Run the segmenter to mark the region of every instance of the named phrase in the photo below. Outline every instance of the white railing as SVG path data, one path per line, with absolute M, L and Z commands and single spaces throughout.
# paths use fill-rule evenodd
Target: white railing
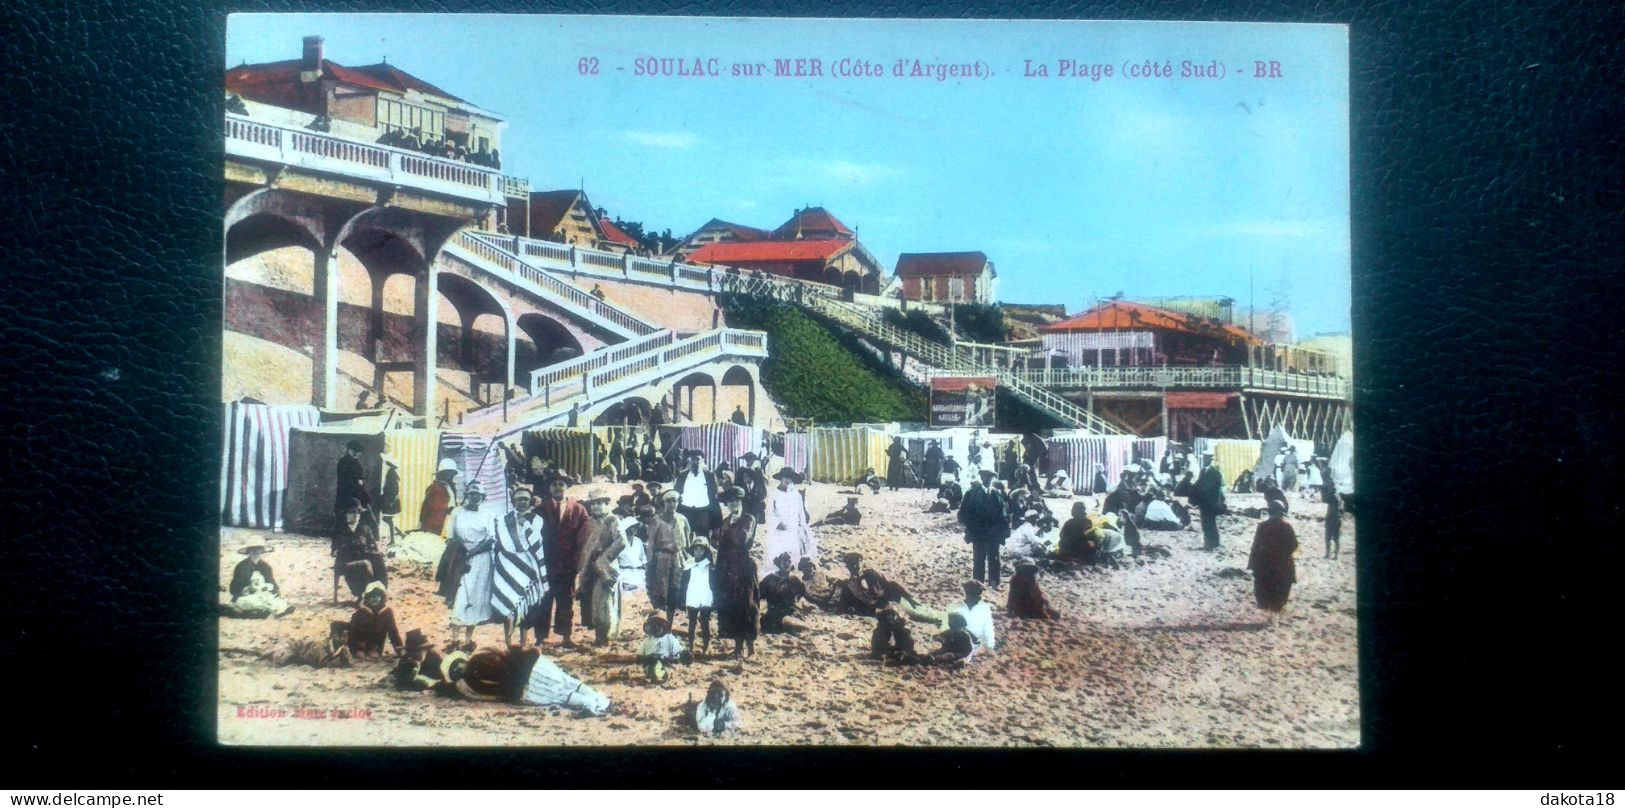
M 352 140 L 327 134 L 259 122 L 229 113 L 225 118 L 225 152 L 231 156 L 296 166 L 318 172 L 354 178 L 483 202 L 502 203 L 502 175 L 498 171 L 460 161 L 438 158 L 411 151 Z
M 622 336 L 633 337 L 651 334 L 659 330 L 638 316 L 594 296 L 590 293 L 530 265 L 513 253 L 467 231 L 463 231 L 446 248 L 451 254 L 466 258 L 473 257 L 482 261 L 485 269 L 540 294 L 544 298 L 556 300 L 587 315 L 596 322 L 607 326 Z
M 845 291 L 840 286 L 773 275 L 760 277 L 747 270 L 735 270 L 725 267 L 656 260 L 520 237 L 481 232 L 477 237 L 522 257 L 525 261 L 542 270 L 615 280 L 623 280 L 698 291 L 728 291 L 762 295 L 788 301 L 800 300 L 810 295 L 841 299 Z M 900 309 L 903 303 L 893 298 L 854 293 L 852 301 L 867 307 Z M 910 301 L 907 306 L 938 314 L 946 312 L 940 305 Z
M 763 359 L 767 354 L 767 335 L 762 332 L 717 328 L 679 341 L 668 331 L 602 349 L 570 361 L 532 372 L 532 393 L 507 402 L 506 409 L 499 403 L 466 412 L 461 425 L 478 429 L 495 421 L 505 421 L 499 432 L 503 435 L 565 417 L 572 407 L 583 407 L 620 395 L 654 381 L 727 356 Z
M 860 332 L 897 348 L 930 366 L 954 372 L 996 377 L 1012 393 L 1067 423 L 1102 434 L 1125 434 L 1123 430 L 1059 395 L 1026 381 L 1008 369 L 980 363 L 973 351 L 964 351 L 926 339 L 915 333 L 887 323 L 872 310 L 839 301 L 817 298 L 809 306 L 815 310 Z
M 675 333 L 666 329 L 653 334 L 591 352 L 572 360 L 532 370 L 529 388 L 532 396 L 550 399 L 559 384 L 569 381 L 577 381 L 594 371 L 613 363 L 629 359 L 642 353 L 670 345 L 676 341 Z
M 501 180 L 502 193 L 506 197 L 528 200 L 531 189 L 528 179 L 502 175 Z
M 1036 369 L 1013 371 L 1015 375 L 1032 384 L 1053 388 L 1200 388 L 1255 389 L 1344 398 L 1350 397 L 1351 386 L 1348 380 L 1340 377 L 1316 376 L 1237 366 L 1216 367 L 1083 367 L 1060 369 Z

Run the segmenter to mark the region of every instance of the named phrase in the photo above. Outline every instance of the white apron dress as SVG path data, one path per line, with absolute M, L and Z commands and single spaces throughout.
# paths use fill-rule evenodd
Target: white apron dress
M 497 617 L 492 607 L 492 598 L 494 579 L 494 554 L 488 551 L 475 555 L 472 550 L 495 537 L 495 520 L 490 514 L 458 508 L 451 519 L 451 540 L 460 542 L 467 554 L 468 569 L 461 578 L 451 612 L 451 624 L 458 626 L 475 626 L 496 621 Z
M 793 487 L 785 492 L 774 488 L 768 509 L 766 522 L 767 532 L 759 565 L 758 578 L 764 578 L 776 570 L 773 559 L 779 555 L 788 552 L 794 565 L 804 556 L 817 561 L 817 542 L 808 522 L 802 494 Z M 782 530 L 778 527 L 782 522 L 786 527 Z

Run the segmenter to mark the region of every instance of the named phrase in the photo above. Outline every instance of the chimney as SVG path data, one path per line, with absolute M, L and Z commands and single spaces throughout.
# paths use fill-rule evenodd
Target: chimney
M 305 36 L 303 40 L 303 52 L 301 64 L 301 72 L 321 72 L 322 64 L 324 58 L 323 37 L 319 36 Z

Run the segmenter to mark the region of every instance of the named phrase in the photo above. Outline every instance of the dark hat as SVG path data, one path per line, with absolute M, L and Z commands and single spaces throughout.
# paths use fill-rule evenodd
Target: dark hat
M 740 501 L 744 498 L 745 494 L 744 490 L 737 486 L 731 486 L 722 490 L 718 495 L 719 502 L 728 503 Z
M 843 563 L 847 565 L 855 565 L 861 562 L 862 558 L 861 554 L 856 552 L 848 552 L 843 555 L 842 558 Z
M 740 459 L 746 461 L 754 461 L 758 459 L 757 454 L 753 452 L 749 452 L 743 455 L 742 455 Z
M 361 442 L 357 440 L 351 440 L 346 443 L 346 449 L 352 451 L 360 452 L 363 451 L 363 446 Z
M 423 633 L 421 629 L 409 629 L 405 636 L 405 648 L 409 651 L 415 650 L 429 646 L 429 642 Z
M 340 512 L 359 511 L 364 509 L 359 499 L 353 498 L 347 498 L 342 507 Z
M 1025 561 L 1017 563 L 1016 570 L 1019 573 L 1030 573 L 1035 572 L 1039 569 L 1037 565 L 1030 561 Z
M 979 470 L 979 475 L 984 478 L 994 477 L 996 476 L 996 472 L 990 469 L 983 468 Z
M 692 458 L 702 458 L 704 453 L 699 450 L 695 449 L 689 449 L 684 452 L 683 456 L 685 459 Z
M 973 580 L 965 582 L 962 586 L 963 591 L 968 594 L 972 593 L 981 594 L 984 590 L 983 585 L 979 582 Z
M 790 467 L 786 466 L 781 468 L 773 475 L 773 479 L 777 480 L 784 479 L 788 479 L 794 482 L 799 482 L 800 476 L 797 472 Z
M 657 511 L 650 505 L 641 505 L 636 508 L 636 518 L 653 518 Z
M 781 560 L 787 563 L 793 564 L 794 560 L 792 556 L 789 552 L 783 552 L 773 559 L 775 565 Z
M 342 632 L 347 633 L 349 629 L 349 621 L 329 621 L 329 634 L 340 633 Z
M 617 502 L 618 505 L 629 506 L 635 502 L 635 497 L 631 494 L 625 494 L 618 497 Z

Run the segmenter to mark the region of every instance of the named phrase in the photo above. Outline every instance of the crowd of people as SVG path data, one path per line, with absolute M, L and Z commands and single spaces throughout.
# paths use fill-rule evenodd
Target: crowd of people
M 415 151 L 431 156 L 460 161 L 498 170 L 502 167 L 499 150 L 476 147 L 473 151 L 461 143 L 449 137 L 424 132 L 420 127 L 410 130 L 402 128 L 389 128 L 375 141 L 380 145 Z
M 380 504 L 390 496 L 369 492 L 360 470 L 360 445 L 352 442 L 338 462 L 332 547 L 334 603 L 343 584 L 355 602 L 350 620 L 331 622 L 326 639 L 301 640 L 275 656 L 279 663 L 331 668 L 392 653 L 399 657 L 388 681 L 396 688 L 448 697 L 567 707 L 602 716 L 610 701 L 544 653 L 543 646 L 575 649 L 578 627 L 600 648 L 622 641 L 623 595 L 641 585 L 652 609 L 643 617 L 634 660 L 645 679 L 660 684 L 676 669 L 719 652 L 737 661 L 751 658 L 759 635 L 809 632 L 811 612 L 874 620 L 867 654 L 883 665 L 961 666 L 998 647 L 991 610 L 983 594 L 1002 588 L 1004 560 L 1014 563 L 1005 612 L 1010 619 L 1060 620 L 1039 582 L 1044 571 L 1116 566 L 1159 550 L 1142 539 L 1146 531 L 1189 529 L 1192 507 L 1199 512 L 1206 549 L 1219 546 L 1214 520 L 1225 511 L 1223 482 L 1211 456 L 1171 451 L 1158 467 L 1145 460 L 1124 469 L 1115 487 L 1096 500 L 1074 499 L 1063 521 L 1045 500 L 1072 497 L 1070 480 L 1058 469 L 1041 485 L 1043 439 L 1012 441 L 997 463 L 981 464 L 992 447 L 970 452 L 970 487 L 958 485 L 959 465 L 932 440 L 921 464 L 939 485 L 931 512 L 953 514 L 972 549 L 972 572 L 961 601 L 939 611 L 853 551 L 840 557 L 845 576 L 824 573 L 815 528 L 861 525 L 863 514 L 856 490 L 841 508 L 814 522 L 807 510 L 804 477 L 786 466 L 769 477 L 764 456 L 748 452 L 734 464 L 709 464 L 701 451 L 685 450 L 676 469 L 662 469 L 666 455 L 653 431 L 615 436 L 601 476 L 631 484 L 632 492 L 614 499 L 596 484 L 577 494 L 578 481 L 544 458 L 505 445 L 511 506 L 500 518 L 482 506 L 488 494 L 477 480 L 458 481 L 458 465 L 445 459 L 422 495 L 419 530 L 446 538 L 435 572 L 436 592 L 447 606 L 447 640 L 436 648 L 419 627 L 403 632 L 389 603 L 389 569 L 379 548 Z M 1290 597 L 1297 541 L 1281 486 L 1273 475 L 1255 483 L 1265 493 L 1267 517 L 1258 524 L 1249 560 L 1258 607 L 1278 613 Z M 245 548 L 231 579 L 229 617 L 270 618 L 290 612 L 265 557 L 273 548 L 257 543 Z M 739 710 L 719 682 L 693 710 L 701 730 L 723 732 L 739 726 Z M 1335 482 L 1318 457 L 1311 477 L 1327 505 L 1327 558 L 1339 553 L 1341 510 Z M 919 484 L 900 441 L 895 441 L 884 481 L 872 469 L 855 482 L 859 490 Z M 477 645 L 476 632 L 486 626 L 501 626 L 501 644 Z M 931 626 L 932 642 L 916 642 L 918 625 Z

